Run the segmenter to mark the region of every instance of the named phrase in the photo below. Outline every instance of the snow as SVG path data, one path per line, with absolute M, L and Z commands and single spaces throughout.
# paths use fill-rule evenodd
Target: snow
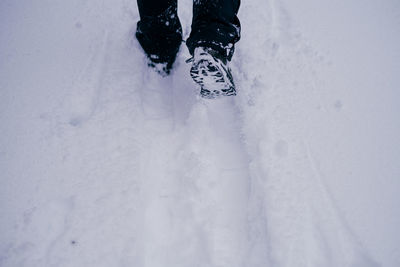
M 152 267 L 179 266 L 298 267 L 305 266 L 394 267 L 400 264 L 399 235 L 400 165 L 399 74 L 400 66 L 400 5 L 395 1 L 319 1 L 263 0 L 243 1 L 239 15 L 242 25 L 242 39 L 238 44 L 232 63 L 232 70 L 238 90 L 238 96 L 215 100 L 201 99 L 189 73 L 190 65 L 183 63 L 190 55 L 183 44 L 172 75 L 164 78 L 148 69 L 141 49 L 133 36 L 138 15 L 135 0 L 3 1 L 0 7 L 0 266 L 145 266 Z M 189 34 L 192 2 L 180 0 L 179 11 L 185 36 Z

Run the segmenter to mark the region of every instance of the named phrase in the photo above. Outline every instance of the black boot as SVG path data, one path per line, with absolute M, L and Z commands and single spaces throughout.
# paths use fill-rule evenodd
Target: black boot
M 190 72 L 192 78 L 201 88 L 200 95 L 205 98 L 217 98 L 223 96 L 229 96 L 236 95 L 236 91 L 231 72 L 228 66 L 228 61 L 216 51 L 209 48 L 199 47 L 195 49 L 193 57 L 186 62 L 192 62 L 192 66 Z
M 240 4 L 240 0 L 199 0 L 194 1 L 193 12 L 192 31 L 186 43 L 190 52 L 193 57 L 188 62 L 192 62 L 190 73 L 194 81 L 200 85 L 201 89 L 200 93 L 202 97 L 209 98 L 214 98 L 224 96 L 236 95 L 235 87 L 230 69 L 228 65 L 234 52 L 234 45 L 240 38 L 240 23 L 237 14 Z
M 161 74 L 169 74 L 174 62 L 182 40 L 182 28 L 177 15 L 177 6 L 175 1 L 163 1 L 164 9 L 158 5 L 156 9 L 150 5 L 156 0 L 140 0 L 138 3 L 141 19 L 137 25 L 136 37 L 149 59 L 149 66 L 156 67 Z M 155 2 L 160 2 L 159 0 Z

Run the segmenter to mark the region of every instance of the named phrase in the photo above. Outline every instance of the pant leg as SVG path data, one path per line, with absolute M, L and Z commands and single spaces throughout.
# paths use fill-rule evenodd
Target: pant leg
M 226 57 L 229 61 L 233 55 L 234 45 L 240 38 L 240 23 L 237 14 L 240 4 L 240 0 L 194 0 L 193 9 L 192 31 L 186 43 L 191 54 L 193 54 L 195 48 L 199 46 L 208 47 L 212 48 L 220 52 L 221 56 Z
M 172 64 L 175 59 L 176 54 L 182 41 L 182 28 L 177 13 L 177 0 L 137 0 L 138 7 L 140 16 L 140 20 L 137 25 L 136 37 L 146 53 L 152 61 L 161 63 L 168 62 Z

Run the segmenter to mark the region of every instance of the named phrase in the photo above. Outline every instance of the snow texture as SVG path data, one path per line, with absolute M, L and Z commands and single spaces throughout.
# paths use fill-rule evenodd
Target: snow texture
M 242 25 L 242 36 L 231 64 L 238 95 L 215 100 L 201 99 L 189 73 L 190 66 L 184 63 L 190 55 L 183 44 L 171 76 L 162 77 L 148 68 L 142 51 L 134 36 L 135 24 L 139 17 L 135 0 L 2 1 L 0 8 L 0 267 L 7 267 L 104 267 L 304 267 L 393 267 L 400 266 L 400 211 L 398 205 L 400 198 L 400 92 L 400 4 L 396 1 L 381 1 L 259 0 L 243 1 L 239 15 Z M 192 2 L 180 0 L 179 9 L 185 36 L 189 35 Z

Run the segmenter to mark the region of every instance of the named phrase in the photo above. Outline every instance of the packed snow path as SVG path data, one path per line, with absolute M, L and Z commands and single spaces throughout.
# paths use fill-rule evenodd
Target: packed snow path
M 311 47 L 293 28 L 289 14 L 280 0 L 243 1 L 240 12 L 243 29 L 242 40 L 238 43 L 232 67 L 239 94 L 235 97 L 213 100 L 200 99 L 189 75 L 189 66 L 183 62 L 190 56 L 183 44 L 172 74 L 165 79 L 147 68 L 145 58 L 133 35 L 138 16 L 135 0 L 83 1 L 74 0 L 66 3 L 47 1 L 21 5 L 6 0 L 0 7 L 14 13 L 1 26 L 4 31 L 1 41 L 10 35 L 9 53 L 1 67 L 12 66 L 1 76 L 3 88 L 1 115 L 3 136 L 1 141 L 0 162 L 1 173 L 0 266 L 44 266 L 207 267 L 300 267 L 304 266 L 361 267 L 379 266 L 384 261 L 394 267 L 399 254 L 393 251 L 392 258 L 375 258 L 385 254 L 367 249 L 338 207 L 326 177 L 320 166 L 320 154 L 314 152 L 318 144 L 313 138 L 314 125 L 320 117 L 336 124 L 335 114 L 342 108 L 342 101 L 336 100 L 333 108 L 325 106 L 321 90 L 325 81 L 317 73 L 329 68 L 331 63 Z M 186 36 L 190 31 L 191 1 L 180 1 L 179 12 Z M 19 79 L 13 77 L 15 66 L 21 66 Z M 19 34 L 31 41 L 24 44 Z M 20 50 L 34 51 L 21 55 Z M 27 28 L 18 28 L 19 22 Z

